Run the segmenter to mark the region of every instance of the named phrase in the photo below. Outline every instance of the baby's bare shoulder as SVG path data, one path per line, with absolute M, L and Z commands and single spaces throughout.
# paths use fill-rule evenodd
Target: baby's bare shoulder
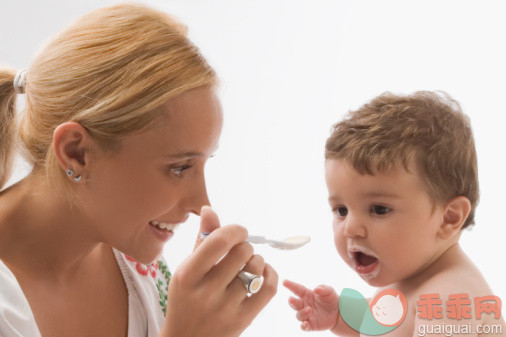
M 463 329 L 468 328 L 470 332 L 469 336 L 481 336 L 477 329 L 486 325 L 490 327 L 493 325 L 504 329 L 504 322 L 503 318 L 495 319 L 493 314 L 481 314 L 482 308 L 479 303 L 489 302 L 494 303 L 494 294 L 482 274 L 471 262 L 470 264 L 461 264 L 443 270 L 430 276 L 409 291 L 406 297 L 414 315 L 413 326 L 415 335 L 425 328 L 429 331 L 445 328 L 446 325 L 456 329 Z
M 469 261 L 469 263 L 460 263 L 457 265 L 442 269 L 426 278 L 421 280 L 416 287 L 413 288 L 414 295 L 437 293 L 446 298 L 450 295 L 455 294 L 468 294 L 469 297 L 490 295 L 492 293 L 491 289 L 483 275 L 476 267 L 476 266 Z

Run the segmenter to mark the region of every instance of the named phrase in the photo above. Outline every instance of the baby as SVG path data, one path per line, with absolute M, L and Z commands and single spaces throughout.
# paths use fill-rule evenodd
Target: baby
M 459 104 L 446 94 L 423 91 L 406 96 L 385 93 L 367 103 L 335 125 L 326 145 L 325 175 L 333 217 L 334 242 L 341 258 L 370 285 L 379 288 L 374 299 L 363 299 L 363 303 L 348 289 L 339 295 L 330 287 L 323 285 L 312 290 L 286 279 L 283 284 L 297 296 L 289 299 L 303 330 L 329 330 L 340 336 L 360 336 L 381 334 L 385 336 L 450 336 L 470 336 L 501 335 L 506 334 L 505 324 L 500 312 L 501 300 L 495 296 L 480 272 L 461 249 L 459 239 L 463 229 L 472 227 L 479 194 L 476 152 L 469 120 L 462 112 Z M 365 303 L 367 310 L 355 310 Z

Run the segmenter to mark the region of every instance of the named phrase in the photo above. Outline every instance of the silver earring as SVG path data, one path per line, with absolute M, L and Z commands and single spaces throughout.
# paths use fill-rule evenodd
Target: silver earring
M 74 179 L 77 183 L 78 182 L 80 181 L 82 176 L 80 175 L 76 177 L 74 177 Z
M 67 176 L 69 176 L 69 177 L 73 175 L 73 171 L 70 169 L 69 168 L 66 172 Z

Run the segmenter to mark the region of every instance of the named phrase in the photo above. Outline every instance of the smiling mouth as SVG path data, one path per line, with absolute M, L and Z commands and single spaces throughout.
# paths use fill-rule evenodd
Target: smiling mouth
M 173 231 L 179 226 L 179 222 L 178 224 L 172 224 L 155 221 L 150 221 L 149 223 L 150 225 L 162 230 L 169 231 Z

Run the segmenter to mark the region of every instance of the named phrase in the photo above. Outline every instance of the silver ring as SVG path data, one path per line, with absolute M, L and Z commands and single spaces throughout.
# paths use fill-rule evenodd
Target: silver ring
M 253 294 L 257 293 L 261 289 L 263 282 L 263 277 L 244 271 L 240 271 L 238 274 L 239 279 L 241 279 L 241 280 L 246 288 L 246 289 L 249 294 Z

